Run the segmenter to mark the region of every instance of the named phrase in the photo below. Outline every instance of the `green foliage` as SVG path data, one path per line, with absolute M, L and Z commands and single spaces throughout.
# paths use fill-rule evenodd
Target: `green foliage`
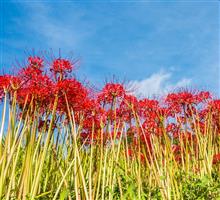
M 183 199 L 190 200 L 195 200 L 193 199 L 202 200 L 208 200 L 219 199 L 220 197 L 220 175 L 216 173 L 213 173 L 211 177 L 210 177 L 206 175 L 202 177 L 198 176 L 199 175 L 193 174 L 187 175 L 183 173 L 178 178 L 182 189 L 182 193 Z

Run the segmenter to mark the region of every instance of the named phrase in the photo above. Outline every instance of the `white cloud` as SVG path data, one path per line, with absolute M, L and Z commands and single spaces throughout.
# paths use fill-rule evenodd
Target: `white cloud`
M 154 95 L 160 95 L 165 94 L 173 90 L 184 87 L 189 86 L 190 83 L 191 85 L 191 79 L 185 78 L 183 78 L 176 82 L 173 82 L 171 81 L 172 77 L 173 74 L 170 72 L 160 71 L 160 72 L 152 74 L 151 76 L 145 79 L 138 81 L 137 80 L 131 81 L 128 83 L 128 87 L 132 89 L 133 92 L 132 93 L 137 96 L 142 96 L 146 97 Z

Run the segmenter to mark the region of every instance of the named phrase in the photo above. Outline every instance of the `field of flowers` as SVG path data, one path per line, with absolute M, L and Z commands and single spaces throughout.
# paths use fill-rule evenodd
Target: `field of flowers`
M 25 65 L 19 68 L 14 75 L 0 75 L 0 96 L 2 103 L 2 116 L 0 126 L 0 199 L 12 200 L 17 199 L 27 200 L 32 199 L 63 199 L 86 199 L 90 200 L 95 199 L 166 199 L 171 200 L 220 199 L 220 100 L 215 98 L 207 91 L 179 90 L 156 99 L 143 98 L 139 99 L 132 95 L 123 84 L 112 82 L 106 83 L 104 87 L 99 91 L 79 81 L 72 75 L 76 67 L 74 61 L 62 58 L 54 58 L 50 61 L 44 57 L 30 56 Z

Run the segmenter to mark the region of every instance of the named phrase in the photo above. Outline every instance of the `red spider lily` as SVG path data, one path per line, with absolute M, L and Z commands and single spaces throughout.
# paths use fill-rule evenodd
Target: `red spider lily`
M 69 60 L 65 59 L 57 58 L 59 59 L 54 60 L 50 69 L 51 72 L 53 72 L 56 79 L 59 78 L 56 76 L 59 76 L 60 80 L 64 78 L 68 73 L 72 72 L 72 71 L 74 67 L 73 65 Z
M 28 80 L 33 79 L 37 79 L 38 75 L 42 75 L 43 71 L 42 67 L 43 68 L 44 67 L 43 64 L 43 59 L 42 59 L 39 57 L 29 57 L 28 59 L 28 63 L 29 62 L 27 67 L 22 68 L 19 72 L 19 76 L 23 79 Z
M 97 134 L 90 132 L 84 132 L 80 133 L 80 136 L 81 142 L 85 144 L 85 145 L 89 145 L 97 143 L 98 137 L 97 139 Z
M 217 164 L 220 163 L 220 153 L 216 154 L 213 156 L 213 164 Z
M 9 90 L 11 79 L 12 76 L 8 75 L 2 75 L 4 76 L 0 76 L 0 87 L 2 90 L 5 89 L 7 90 L 8 88 Z
M 138 100 L 135 96 L 129 95 L 125 95 L 123 101 L 120 106 L 121 106 L 122 110 L 124 106 L 125 107 L 127 107 L 125 108 L 132 110 L 130 109 L 137 110 L 138 106 L 139 106 L 138 104 Z
M 127 149 L 126 154 L 128 157 L 134 156 L 133 155 L 133 151 L 131 149 Z
M 127 157 L 132 159 L 132 161 L 135 157 L 135 154 L 133 150 L 131 149 L 127 149 L 126 154 Z M 145 161 L 145 157 L 143 153 L 141 151 L 140 154 L 140 160 L 143 164 Z
M 196 95 L 195 96 L 196 101 L 198 102 L 202 102 L 210 100 L 212 97 L 210 93 L 211 92 L 206 91 L 202 91 L 200 92 Z
M 82 124 L 83 129 L 92 131 L 93 128 L 96 131 L 100 130 L 102 125 L 106 123 L 106 111 L 102 108 L 101 107 L 95 100 L 92 100 L 88 99 L 84 104 L 84 109 L 83 120 Z
M 113 101 L 117 98 L 121 98 L 123 99 L 125 95 L 125 93 L 126 93 L 124 88 L 123 85 L 116 83 L 107 83 L 104 87 L 101 92 L 98 96 L 98 100 L 101 104 L 102 101 L 104 104 L 113 103 Z
M 177 93 L 174 93 L 168 94 L 165 100 L 169 105 L 182 105 L 195 103 L 195 99 L 192 93 L 188 92 L 181 92 Z
M 213 100 L 213 101 L 209 103 L 211 104 L 209 104 L 212 110 L 213 109 L 214 110 L 215 109 L 219 111 L 220 111 L 220 100 L 218 99 L 217 100 Z
M 16 91 L 20 88 L 21 84 L 21 80 L 20 77 L 8 75 L 3 75 L 5 76 L 0 76 L 0 99 L 4 98 L 5 92 L 10 93 L 11 96 L 15 95 L 12 93 Z
M 118 109 L 117 110 L 117 115 L 120 119 L 121 120 L 127 122 L 131 124 L 132 122 L 132 118 L 133 120 L 135 116 L 133 115 L 136 113 L 133 113 L 138 111 L 138 102 L 137 98 L 131 95 L 125 95 L 124 98 L 121 103 Z
M 190 92 L 185 91 L 183 92 L 173 93 L 169 94 L 166 96 L 165 101 L 175 113 L 181 112 L 182 107 L 184 110 L 185 106 L 188 110 L 188 111 L 193 109 L 195 108 L 191 105 L 196 105 L 205 101 L 209 100 L 211 97 L 210 93 L 208 92 L 203 91 L 196 94 L 194 94 Z M 189 106 L 190 105 L 192 106 Z
M 58 105 L 57 110 L 62 113 L 64 113 L 62 112 L 68 113 L 67 108 L 67 104 L 66 100 L 67 100 L 70 108 L 71 109 L 74 111 L 79 111 L 84 110 L 84 104 L 87 100 L 88 91 L 87 90 L 80 82 L 73 78 L 71 79 L 66 79 L 59 81 L 58 82 L 54 84 L 53 92 L 58 95 Z
M 178 145 L 172 145 L 172 150 L 174 154 L 179 154 L 181 151 L 181 147 Z
M 22 79 L 20 77 L 16 76 L 10 76 L 10 83 L 12 90 L 18 90 L 22 85 Z
M 53 60 L 49 72 L 45 68 L 44 61 L 41 57 L 35 56 L 28 58 L 28 64 L 23 68 L 14 76 L 8 75 L 0 76 L 0 97 L 4 96 L 6 90 L 11 101 L 14 94 L 21 111 L 24 107 L 25 103 L 32 106 L 32 110 L 39 111 L 43 117 L 52 110 L 55 97 L 58 96 L 58 103 L 56 113 L 54 128 L 65 121 L 65 125 L 70 124 L 69 114 L 69 110 L 73 115 L 76 125 L 82 132 L 80 136 L 82 142 L 91 145 L 92 141 L 92 132 L 95 145 L 101 141 L 106 144 L 113 139 L 117 139 L 121 137 L 123 133 L 117 130 L 126 130 L 122 138 L 128 140 L 129 156 L 138 158 L 134 152 L 137 150 L 138 145 L 141 145 L 142 150 L 145 150 L 146 154 L 141 154 L 141 161 L 144 156 L 148 159 L 153 151 L 152 137 L 162 138 L 166 134 L 168 135 L 172 144 L 172 150 L 176 159 L 179 160 L 180 149 L 179 144 L 197 146 L 197 139 L 195 134 L 199 131 L 204 135 L 207 128 L 207 122 L 211 119 L 210 125 L 220 134 L 220 100 L 213 100 L 209 92 L 203 91 L 195 93 L 195 92 L 184 91 L 168 94 L 163 101 L 147 98 L 139 100 L 134 96 L 128 95 L 123 85 L 118 83 L 107 83 L 99 93 L 92 91 L 79 81 L 69 75 L 75 67 L 73 63 L 67 59 L 58 58 Z M 48 121 L 39 120 L 39 129 L 41 131 L 44 124 L 48 126 Z M 218 155 L 217 153 L 213 158 L 213 163 L 217 163 Z M 194 148 L 190 148 L 195 152 Z M 115 130 L 116 127 L 120 129 Z
M 139 105 L 140 117 L 141 115 L 144 121 L 142 125 L 145 131 L 151 133 L 157 134 L 158 135 L 162 135 L 163 133 L 164 122 L 165 118 L 168 113 L 168 112 L 167 108 L 160 107 L 159 102 L 156 100 L 144 99 L 139 102 Z
M 170 134 L 170 136 L 171 134 L 173 138 L 178 138 L 181 131 L 181 127 L 180 124 L 170 123 L 168 124 L 167 124 L 166 128 L 166 132 Z
M 5 92 L 9 90 L 10 86 L 10 77 L 11 79 L 10 75 L 3 75 L 5 76 L 0 76 L 0 100 L 5 96 Z
M 209 102 L 208 108 L 210 113 L 211 113 L 212 123 L 215 128 L 216 128 L 216 131 L 219 135 L 220 133 L 220 100 L 218 99 L 216 100 L 212 100 L 214 101 Z
M 37 56 L 33 57 L 31 56 L 28 58 L 29 64 L 31 67 L 34 67 L 39 69 L 43 67 L 43 59 Z
M 144 99 L 139 101 L 139 105 L 140 111 L 139 109 L 140 116 L 145 117 L 143 118 L 155 117 L 156 115 L 156 113 L 159 107 L 159 102 L 156 100 Z
M 37 80 L 33 79 L 31 79 L 24 84 L 18 91 L 18 103 L 22 108 L 25 103 L 27 97 L 28 97 L 27 102 L 29 104 L 30 104 L 32 100 L 34 103 L 40 107 L 44 107 L 49 105 L 51 99 L 53 99 L 53 94 L 52 90 L 53 86 L 52 81 L 45 75 L 38 75 L 38 76 Z

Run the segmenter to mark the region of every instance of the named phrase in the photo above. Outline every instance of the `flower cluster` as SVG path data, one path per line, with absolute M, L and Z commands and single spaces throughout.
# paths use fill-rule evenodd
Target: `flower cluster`
M 81 128 L 81 134 L 82 142 L 89 144 L 103 140 L 107 143 L 114 139 L 118 139 L 122 137 L 127 137 L 129 145 L 134 149 L 138 141 L 147 149 L 148 155 L 152 152 L 152 137 L 162 137 L 165 135 L 173 141 L 172 149 L 178 160 L 178 155 L 181 150 L 180 144 L 190 142 L 195 143 L 196 150 L 196 139 L 195 134 L 199 132 L 202 136 L 208 134 L 207 121 L 211 120 L 210 126 L 212 126 L 216 135 L 220 135 L 220 100 L 213 99 L 210 93 L 206 91 L 197 92 L 181 91 L 169 94 L 160 100 L 146 98 L 139 99 L 127 92 L 124 85 L 119 83 L 108 83 L 97 93 L 88 88 L 75 78 L 71 76 L 71 72 L 75 68 L 74 64 L 67 59 L 58 58 L 53 60 L 49 66 L 46 66 L 43 58 L 35 56 L 28 58 L 28 63 L 15 76 L 9 75 L 4 75 L 0 76 L 0 98 L 8 97 L 11 103 L 14 96 L 21 111 L 26 111 L 31 105 L 33 113 L 38 112 L 43 116 L 48 115 L 48 112 L 52 110 L 55 100 L 57 100 L 56 117 L 55 122 L 58 123 L 65 119 L 68 123 L 70 119 L 70 111 L 74 118 L 74 123 Z M 218 163 L 220 154 L 216 154 L 212 163 Z M 39 122 L 39 127 L 43 127 L 46 122 L 46 128 L 49 120 Z M 126 134 L 121 133 L 122 128 L 126 130 Z M 133 152 L 131 149 L 129 155 Z

